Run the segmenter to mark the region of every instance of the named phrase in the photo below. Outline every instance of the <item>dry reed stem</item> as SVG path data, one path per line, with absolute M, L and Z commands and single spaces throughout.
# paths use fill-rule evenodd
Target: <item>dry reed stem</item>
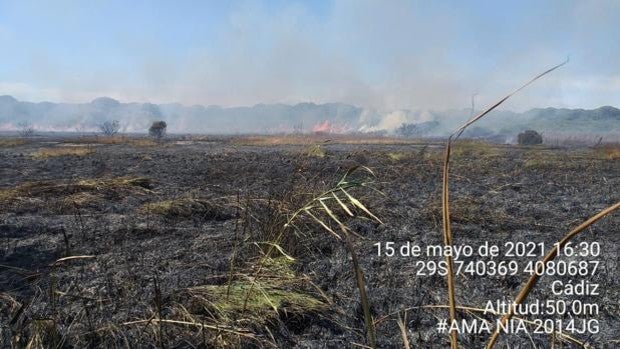
M 80 255 L 78 256 L 70 256 L 61 258 L 52 263 L 51 266 L 55 266 L 65 261 L 80 259 L 91 259 L 96 257 L 93 255 Z
M 403 343 L 403 348 L 405 349 L 409 349 L 411 348 L 407 333 L 406 324 L 405 325 L 406 319 L 406 310 L 402 319 L 400 315 L 399 315 L 397 319 L 397 322 L 400 332 Z
M 532 83 L 547 74 L 566 64 L 567 60 L 539 74 L 520 87 L 515 90 L 481 113 L 472 117 L 465 123 L 451 134 L 446 143 L 443 167 L 442 186 L 442 209 L 444 246 L 449 246 L 452 250 L 452 235 L 450 221 L 449 198 L 449 191 L 448 187 L 449 179 L 449 167 L 451 147 L 453 139 L 457 139 L 466 128 L 486 115 L 496 108 L 512 96 Z M 451 256 L 446 256 L 449 311 L 450 324 L 454 322 L 456 318 L 456 309 L 453 260 Z M 450 331 L 450 335 L 451 349 L 458 349 L 458 336 L 456 331 Z
M 363 272 L 360 266 L 359 261 L 350 237 L 345 226 L 341 225 L 341 230 L 345 238 L 346 245 L 352 258 L 354 272 L 359 293 L 363 312 L 367 338 L 370 347 L 376 348 L 376 332 L 370 308 L 370 303 L 368 295 L 367 295 Z
M 225 326 L 217 326 L 200 323 L 184 321 L 163 319 L 148 319 L 146 320 L 141 320 L 133 321 L 122 323 L 122 325 L 147 324 L 155 322 L 183 325 L 198 327 L 202 329 L 208 329 L 235 334 L 241 336 L 251 338 L 255 338 L 255 336 L 244 329 L 232 329 Z
M 513 317 L 515 307 L 523 302 L 528 295 L 535 286 L 540 276 L 544 271 L 547 264 L 557 256 L 559 250 L 566 245 L 569 241 L 595 222 L 607 215 L 620 208 L 620 202 L 619 202 L 601 211 L 584 222 L 564 236 L 564 238 L 549 251 L 542 260 L 542 264 L 537 263 L 536 271 L 532 274 L 511 305 L 507 313 L 501 319 L 502 324 L 504 324 Z M 489 349 L 493 348 L 500 334 L 500 330 L 498 327 L 489 340 L 487 347 Z

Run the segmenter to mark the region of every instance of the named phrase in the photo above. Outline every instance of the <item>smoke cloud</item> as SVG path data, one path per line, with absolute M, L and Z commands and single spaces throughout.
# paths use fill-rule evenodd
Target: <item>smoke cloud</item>
M 209 16 L 209 8 L 196 9 L 179 7 L 168 11 L 179 16 L 119 3 L 95 3 L 91 9 L 83 9 L 76 3 L 65 4 L 68 9 L 60 11 L 57 4 L 10 4 L 1 9 L 7 18 L 17 18 L 0 26 L 0 46 L 11 55 L 0 57 L 0 65 L 11 71 L 0 75 L 0 94 L 12 95 L 21 100 L 85 103 L 103 95 L 125 102 L 180 103 L 187 105 L 238 107 L 258 104 L 339 103 L 358 106 L 363 109 L 354 122 L 346 120 L 348 127 L 370 130 L 393 129 L 402 123 L 428 121 L 432 111 L 469 108 L 471 94 L 477 93 L 477 107 L 488 105 L 538 72 L 571 56 L 571 64 L 536 84 L 505 104 L 506 110 L 523 111 L 536 107 L 594 108 L 603 105 L 620 105 L 618 58 L 620 54 L 620 41 L 608 39 L 620 36 L 620 27 L 614 14 L 620 13 L 620 2 L 551 1 L 544 4 L 534 1 L 512 3 L 343 0 L 328 2 L 318 10 L 318 5 L 286 2 L 278 6 L 260 1 L 235 2 L 216 16 Z M 193 129 L 195 117 L 184 114 L 175 116 L 182 129 Z M 116 16 L 118 25 L 96 20 L 100 13 Z M 138 116 L 127 121 L 129 130 L 144 127 Z M 319 121 L 309 120 L 306 127 L 326 121 L 337 124 L 332 115 L 325 115 Z M 214 22 L 215 29 L 201 30 L 204 22 Z M 39 27 L 27 21 L 31 17 L 44 27 Z M 44 35 L 44 29 L 58 32 Z

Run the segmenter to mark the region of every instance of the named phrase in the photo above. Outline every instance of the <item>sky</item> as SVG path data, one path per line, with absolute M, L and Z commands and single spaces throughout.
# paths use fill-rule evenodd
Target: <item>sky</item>
M 86 102 L 101 96 L 108 96 L 124 102 L 180 103 L 191 105 L 247 106 L 260 103 L 339 102 L 380 109 L 444 110 L 470 107 L 472 94 L 478 107 L 491 103 L 538 73 L 570 57 L 570 63 L 534 84 L 504 105 L 505 109 L 520 111 L 535 107 L 594 108 L 603 105 L 620 106 L 620 1 L 567 0 L 473 1 L 324 0 L 302 1 L 170 1 L 60 0 L 54 1 L 0 0 L 0 94 L 27 101 Z

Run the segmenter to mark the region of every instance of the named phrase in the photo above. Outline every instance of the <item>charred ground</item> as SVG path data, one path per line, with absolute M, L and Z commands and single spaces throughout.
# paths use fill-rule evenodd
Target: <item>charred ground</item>
M 358 188 L 355 194 L 383 224 L 359 216 L 343 222 L 359 235 L 353 240 L 366 280 L 380 348 L 397 348 L 403 345 L 397 319 L 406 315 L 405 326 L 409 341 L 416 347 L 447 347 L 448 337 L 435 332 L 436 317 L 446 317 L 447 309 L 423 307 L 447 304 L 444 278 L 415 276 L 413 258 L 376 256 L 375 242 L 387 241 L 441 244 L 441 145 L 386 140 L 280 139 L 282 138 L 245 138 L 172 140 L 159 144 L 147 140 L 127 138 L 0 140 L 0 346 L 61 347 L 266 347 L 339 348 L 365 343 L 364 321 L 349 255 L 344 244 L 307 216 L 278 243 L 279 250 L 265 258 L 266 251 L 291 214 L 337 182 L 352 166 L 367 166 L 376 176 L 357 174 L 362 181 L 373 181 L 373 189 Z M 620 164 L 616 148 L 582 149 L 500 146 L 463 141 L 455 146 L 451 174 L 452 217 L 455 243 L 477 245 L 487 241 L 545 241 L 549 247 L 573 227 L 616 201 L 620 180 Z M 618 266 L 620 218 L 617 214 L 604 218 L 577 240 L 601 242 L 601 270 L 592 280 L 601 284 L 601 295 L 588 300 L 600 303 L 601 333 L 575 338 L 584 343 L 611 348 L 618 344 L 620 291 Z M 456 278 L 458 304 L 481 308 L 487 299 L 513 298 L 525 280 L 523 276 Z M 549 336 L 506 336 L 500 341 L 523 347 L 551 345 Z M 463 347 L 482 348 L 489 335 L 461 336 Z M 547 279 L 543 278 L 532 297 L 543 299 L 549 296 Z M 581 346 L 560 337 L 567 347 Z M 461 317 L 481 316 L 463 311 Z

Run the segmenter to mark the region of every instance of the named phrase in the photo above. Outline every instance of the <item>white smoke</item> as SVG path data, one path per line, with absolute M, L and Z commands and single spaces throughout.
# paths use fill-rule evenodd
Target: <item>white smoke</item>
M 380 112 L 366 110 L 360 115 L 359 122 L 360 125 L 358 130 L 361 132 L 370 132 L 383 131 L 392 132 L 394 131 L 403 124 L 414 123 L 419 123 L 427 121 L 431 121 L 435 119 L 431 112 L 426 110 L 424 111 L 397 110 Z

